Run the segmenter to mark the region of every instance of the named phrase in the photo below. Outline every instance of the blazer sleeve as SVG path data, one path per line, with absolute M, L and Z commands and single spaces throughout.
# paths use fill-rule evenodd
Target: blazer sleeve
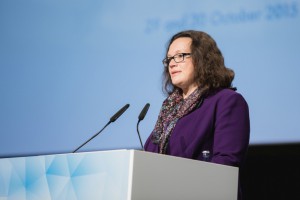
M 214 137 L 213 142 L 213 151 L 212 162 L 222 164 L 234 166 L 240 166 L 246 154 L 249 143 L 250 131 L 250 126 L 249 111 L 247 103 L 242 96 L 238 93 L 234 92 L 219 99 L 217 106 L 215 117 Z

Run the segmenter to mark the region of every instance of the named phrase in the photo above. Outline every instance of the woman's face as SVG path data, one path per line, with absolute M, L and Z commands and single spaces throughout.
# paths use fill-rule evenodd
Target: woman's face
M 172 82 L 172 84 L 182 89 L 184 94 L 189 95 L 193 90 L 197 88 L 197 86 L 194 80 L 194 66 L 192 61 L 192 57 L 190 55 L 186 55 L 183 60 L 184 61 L 176 63 L 173 58 L 169 64 L 169 72 Z M 192 39 L 188 37 L 183 37 L 175 40 L 171 43 L 167 56 L 169 58 L 181 53 L 191 53 L 191 48 L 190 48 L 192 41 Z

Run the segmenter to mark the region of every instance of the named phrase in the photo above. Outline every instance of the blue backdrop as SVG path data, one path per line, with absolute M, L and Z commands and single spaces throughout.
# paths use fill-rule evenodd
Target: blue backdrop
M 151 104 L 148 114 L 140 124 L 141 137 L 144 142 L 153 129 L 164 96 L 161 89 L 162 61 L 167 41 L 174 33 L 186 29 L 194 29 L 206 31 L 215 39 L 224 55 L 227 67 L 232 68 L 236 74 L 234 84 L 249 103 L 251 117 L 251 144 L 300 142 L 300 128 L 299 124 L 300 114 L 300 82 L 298 77 L 300 73 L 300 56 L 299 52 L 300 40 L 300 4 L 298 0 L 243 0 L 239 1 L 207 0 L 162 1 L 116 0 L 99 1 L 93 0 L 41 0 L 1 0 L 0 6 L 0 157 L 71 152 L 102 128 L 113 114 L 126 104 L 130 102 L 130 107 L 121 117 L 80 151 L 87 151 L 109 149 L 140 148 L 136 127 L 138 115 L 146 102 Z

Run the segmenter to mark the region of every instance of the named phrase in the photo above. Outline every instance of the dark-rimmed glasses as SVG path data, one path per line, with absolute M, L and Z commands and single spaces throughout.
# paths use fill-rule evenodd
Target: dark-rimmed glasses
M 191 55 L 191 53 L 179 53 L 177 54 L 172 57 L 166 57 L 165 60 L 164 58 L 162 62 L 163 62 L 164 67 L 169 67 L 169 64 L 173 58 L 175 62 L 178 63 L 183 62 L 186 56 Z

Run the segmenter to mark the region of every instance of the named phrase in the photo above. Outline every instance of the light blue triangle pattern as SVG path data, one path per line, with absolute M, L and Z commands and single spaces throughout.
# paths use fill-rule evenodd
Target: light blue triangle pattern
M 62 200 L 66 199 L 79 200 L 107 199 L 111 200 L 116 199 L 126 199 L 127 195 L 129 164 L 129 154 L 123 152 L 106 151 L 108 152 L 95 152 L 71 154 L 64 154 L 40 156 L 12 158 L 0 159 L 0 200 L 51 200 Z

